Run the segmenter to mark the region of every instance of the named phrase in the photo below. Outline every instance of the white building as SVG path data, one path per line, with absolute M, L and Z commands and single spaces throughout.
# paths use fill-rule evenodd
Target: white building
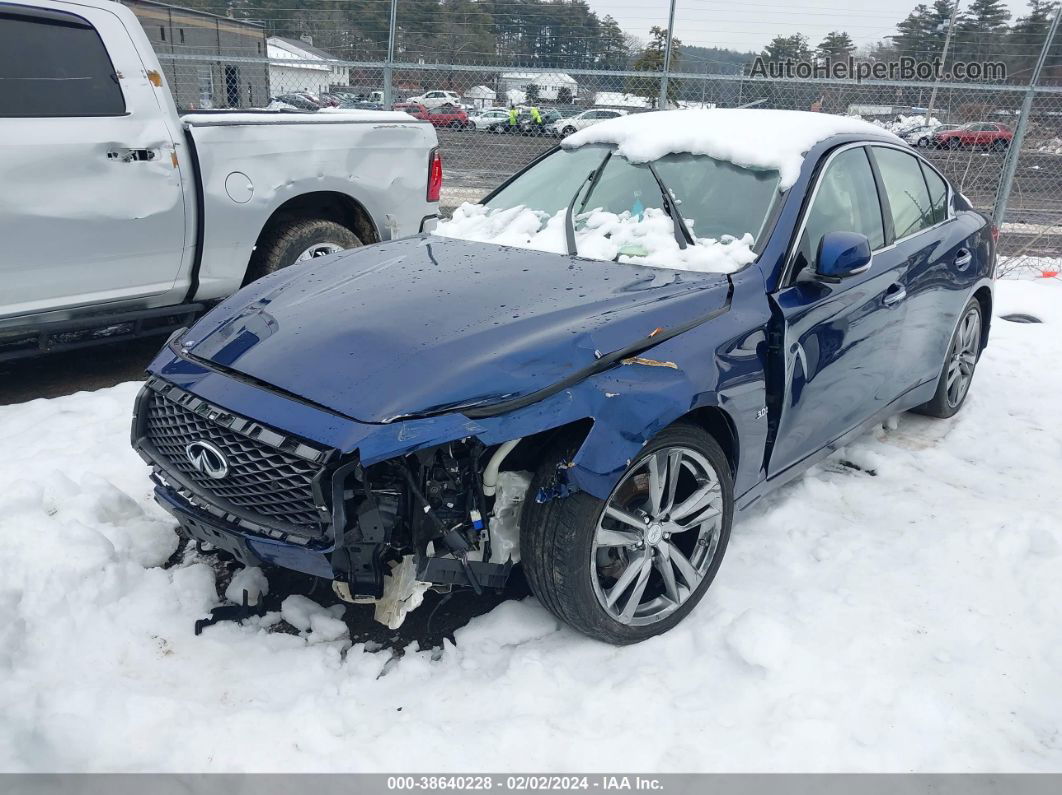
M 615 92 L 603 91 L 594 93 L 594 99 L 593 104 L 596 106 L 617 107 L 636 108 L 643 108 L 647 109 L 653 107 L 653 103 L 649 99 L 645 97 L 622 92 Z
M 483 85 L 476 85 L 465 91 L 462 97 L 466 106 L 473 108 L 479 109 L 491 107 L 495 104 L 497 95 L 495 91 L 487 86 Z
M 334 56 L 305 41 L 278 37 L 268 37 L 267 42 L 269 70 L 270 93 L 274 97 L 284 94 L 301 91 L 317 94 L 329 92 L 332 86 L 349 86 L 349 68 Z
M 526 90 L 528 86 L 533 84 L 537 86 L 539 100 L 558 101 L 561 89 L 566 88 L 573 99 L 577 96 L 578 84 L 573 77 L 565 73 L 557 72 L 508 72 L 500 75 L 500 90 L 508 97 L 512 97 L 522 95 L 526 97 Z

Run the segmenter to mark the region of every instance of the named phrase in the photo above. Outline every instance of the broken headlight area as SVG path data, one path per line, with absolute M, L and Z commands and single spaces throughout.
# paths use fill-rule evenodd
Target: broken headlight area
M 418 606 L 428 588 L 447 592 L 455 587 L 467 587 L 479 594 L 488 589 L 503 589 L 519 556 L 519 519 L 531 480 L 530 472 L 500 471 L 500 467 L 519 439 L 491 448 L 474 439 L 465 439 L 364 467 L 356 462 L 340 469 L 335 476 L 343 492 L 337 493 L 334 507 L 336 540 L 331 559 L 336 594 L 346 601 L 376 604 L 376 619 L 396 629 L 409 611 Z

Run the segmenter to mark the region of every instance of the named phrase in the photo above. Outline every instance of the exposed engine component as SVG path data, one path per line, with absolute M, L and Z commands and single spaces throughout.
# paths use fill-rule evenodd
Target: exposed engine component
M 354 464 L 347 475 L 337 516 L 345 518 L 341 526 L 337 521 L 337 543 L 331 559 L 333 570 L 344 575 L 333 587 L 346 601 L 375 601 L 376 619 L 396 629 L 410 610 L 419 605 L 426 589 L 466 586 L 476 590 L 504 587 L 513 564 L 519 559 L 518 539 L 520 510 L 531 480 L 529 473 L 499 471 L 500 465 L 521 440 L 508 441 L 491 450 L 476 439 L 465 439 L 366 467 Z

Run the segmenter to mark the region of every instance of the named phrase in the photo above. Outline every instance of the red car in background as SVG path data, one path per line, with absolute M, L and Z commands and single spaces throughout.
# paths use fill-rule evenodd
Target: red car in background
M 983 147 L 1004 150 L 1009 146 L 1013 136 L 1011 129 L 1005 124 L 993 122 L 974 122 L 955 129 L 940 131 L 934 134 L 934 146 L 938 148 Z
M 444 104 L 436 108 L 430 108 L 418 103 L 398 103 L 393 106 L 395 111 L 403 111 L 419 119 L 431 122 L 436 127 L 447 127 L 457 129 L 471 128 L 467 113 L 462 109 L 450 104 Z

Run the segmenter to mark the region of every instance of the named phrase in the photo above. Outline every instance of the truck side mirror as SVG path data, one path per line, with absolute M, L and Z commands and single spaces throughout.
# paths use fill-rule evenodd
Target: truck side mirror
M 820 242 L 816 262 L 816 276 L 825 281 L 835 282 L 864 272 L 870 268 L 872 255 L 869 240 L 866 236 L 858 233 L 842 231 L 825 233 Z

